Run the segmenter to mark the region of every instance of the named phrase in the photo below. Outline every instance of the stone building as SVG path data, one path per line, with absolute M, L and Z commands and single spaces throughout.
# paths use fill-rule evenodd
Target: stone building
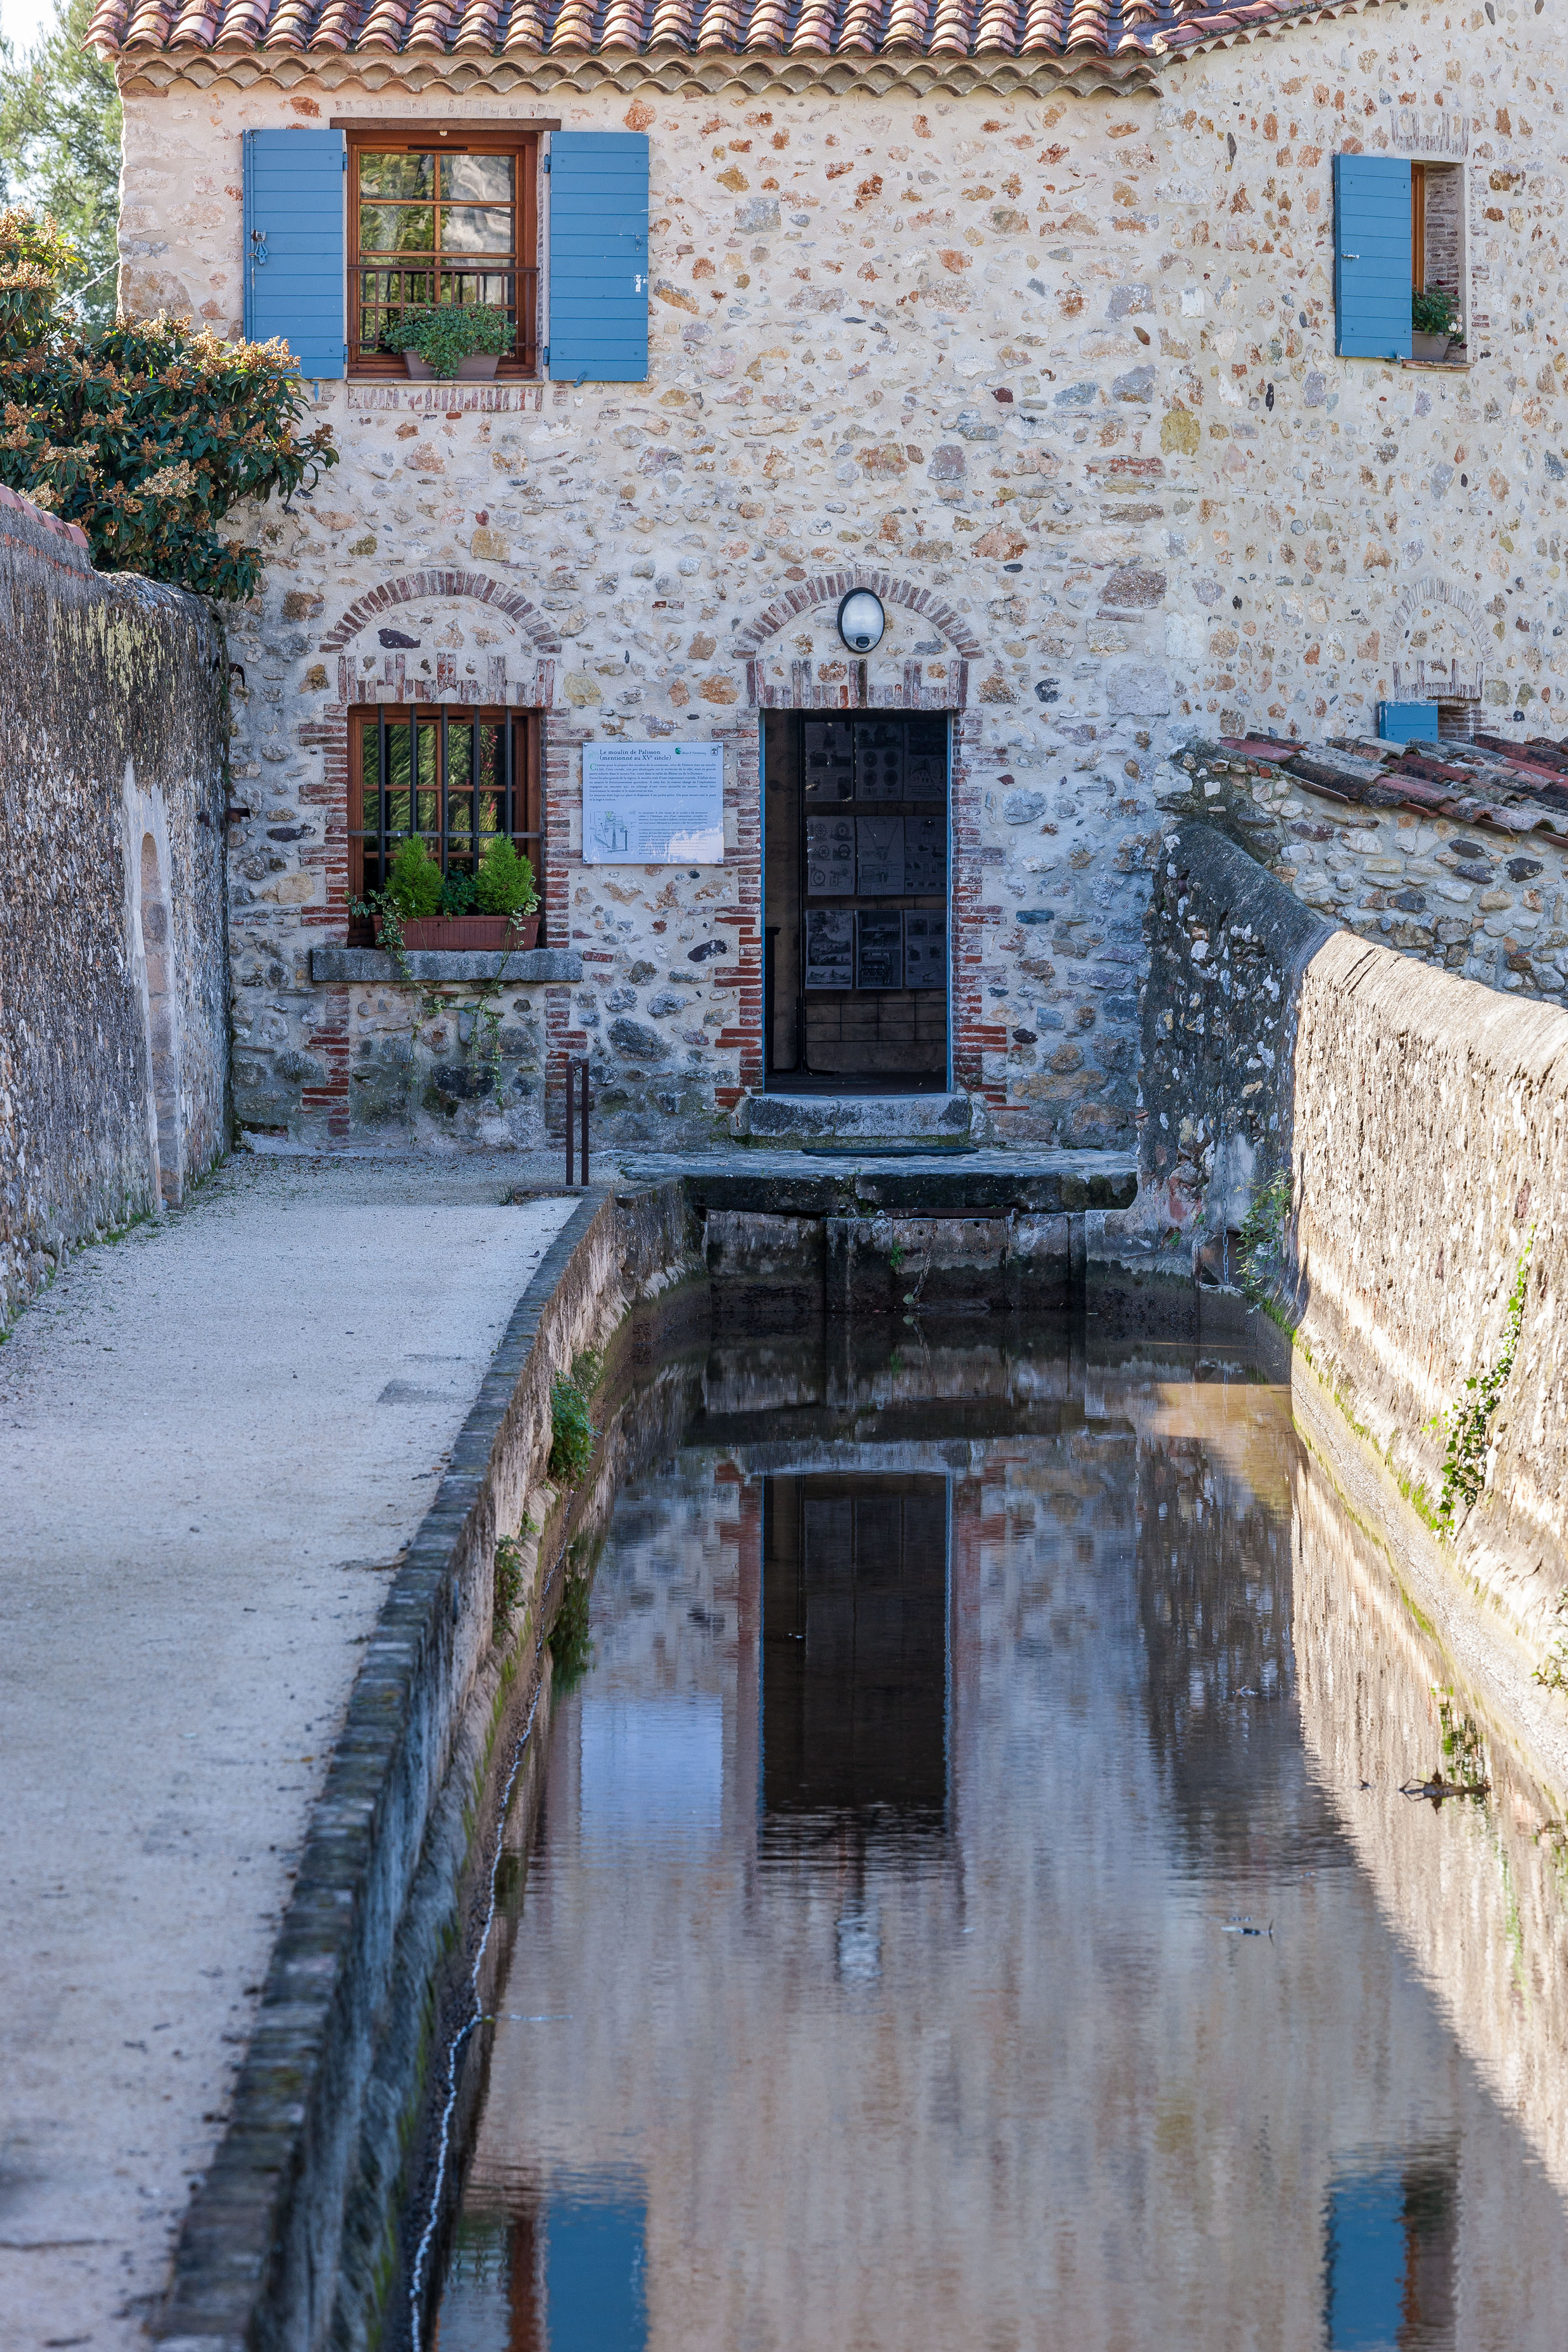
M 231 835 L 237 1115 L 246 1127 L 319 1144 L 395 1137 L 536 1142 L 558 1118 L 567 1058 L 591 1055 L 601 1129 L 646 1143 L 841 1122 L 846 1099 L 891 1094 L 904 1118 L 1034 1146 L 1125 1147 L 1133 1135 L 1140 920 L 1171 757 L 1197 737 L 1372 734 L 1379 700 L 1436 704 L 1446 730 L 1552 735 L 1567 684 L 1562 529 L 1568 488 L 1562 227 L 1568 34 L 1540 0 L 1213 10 L 1187 0 L 856 0 L 841 7 L 486 0 L 104 0 L 93 26 L 125 96 L 122 303 L 291 337 L 342 457 L 309 496 L 260 517 L 267 588 L 235 622 L 237 819 Z M 544 945 L 476 993 L 476 965 L 424 965 L 413 992 L 386 957 L 348 944 L 348 898 L 379 869 L 381 797 L 416 755 L 436 807 L 507 769 L 508 821 L 544 870 Z M 674 862 L 611 864 L 582 831 L 583 757 L 629 746 L 721 750 L 723 838 Z M 395 344 L 399 302 L 430 297 L 437 273 L 509 309 L 516 338 L 492 383 L 411 381 Z M 1464 341 L 1414 357 L 1408 293 L 1445 288 Z M 862 654 L 838 628 L 841 600 L 859 585 L 881 600 L 885 626 Z

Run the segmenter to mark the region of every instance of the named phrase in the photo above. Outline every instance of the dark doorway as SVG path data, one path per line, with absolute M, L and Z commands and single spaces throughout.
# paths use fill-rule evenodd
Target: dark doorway
M 941 1092 L 948 1084 L 948 721 L 945 714 L 779 712 L 766 717 L 764 748 L 766 831 L 766 1086 L 773 1091 Z

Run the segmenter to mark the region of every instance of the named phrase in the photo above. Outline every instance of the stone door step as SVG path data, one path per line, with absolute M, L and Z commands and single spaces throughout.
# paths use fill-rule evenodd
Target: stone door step
M 732 1116 L 732 1130 L 737 1136 L 781 1148 L 873 1148 L 881 1144 L 935 1147 L 960 1145 L 969 1142 L 975 1123 L 973 1106 L 968 1095 L 924 1093 L 906 1096 L 752 1095 L 743 1099 Z

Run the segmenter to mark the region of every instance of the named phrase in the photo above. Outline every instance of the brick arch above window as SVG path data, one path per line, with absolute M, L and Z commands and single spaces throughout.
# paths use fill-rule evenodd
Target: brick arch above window
M 527 598 L 484 573 L 450 570 L 430 570 L 385 581 L 351 604 L 330 630 L 320 640 L 319 650 L 328 654 L 342 651 L 366 626 L 384 618 L 398 606 L 441 598 L 463 597 L 474 600 L 511 619 L 540 655 L 560 653 L 560 639 L 543 615 Z

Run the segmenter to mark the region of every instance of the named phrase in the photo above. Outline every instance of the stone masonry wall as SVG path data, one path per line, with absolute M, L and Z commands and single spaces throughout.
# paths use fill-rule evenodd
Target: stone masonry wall
M 790 58 L 550 61 L 414 55 L 127 63 L 122 298 L 132 311 L 186 309 L 234 332 L 241 311 L 240 131 L 254 124 L 465 115 L 647 131 L 653 166 L 650 377 L 643 385 L 320 386 L 344 461 L 309 498 L 262 519 L 269 571 L 256 607 L 237 616 L 236 769 L 253 813 L 235 845 L 232 907 L 239 1117 L 309 1141 L 384 1134 L 538 1141 L 566 1052 L 591 1049 L 603 1121 L 624 1140 L 701 1140 L 761 1077 L 757 704 L 948 708 L 961 716 L 954 816 L 955 1076 L 1003 1140 L 1124 1147 L 1134 1108 L 1139 928 L 1161 830 L 1154 787 L 1164 754 L 1217 731 L 1363 727 L 1405 671 L 1473 677 L 1504 719 L 1552 718 L 1563 692 L 1564 357 L 1546 339 L 1560 281 L 1564 33 L 1556 15 L 1499 22 L 1427 1 L 1172 64 L 1151 89 L 1072 90 L 920 60 L 877 59 L 858 81 Z M 584 980 L 508 992 L 502 1041 L 505 1102 L 429 1098 L 419 1075 L 463 1044 L 457 1001 L 421 1040 L 402 991 L 311 982 L 308 949 L 343 938 L 345 722 L 356 700 L 494 695 L 551 710 L 551 944 L 584 953 Z M 1333 358 L 1331 156 L 1356 145 L 1466 162 L 1473 366 L 1452 372 Z M 729 834 L 723 869 L 603 873 L 580 864 L 578 745 L 610 734 L 726 740 Z M 890 628 L 862 674 L 831 630 L 842 585 L 863 575 L 885 596 Z
M 1459 1559 L 1544 1650 L 1568 1563 L 1568 1400 L 1561 1297 L 1568 1265 L 1568 1013 L 1458 978 L 1323 922 L 1239 848 L 1199 824 L 1170 835 L 1149 912 L 1150 971 L 1144 1001 L 1145 1220 L 1232 1235 L 1228 1264 L 1205 1254 L 1211 1270 L 1238 1284 L 1237 1229 L 1268 1178 L 1288 1171 L 1291 1204 L 1271 1264 L 1280 1304 L 1329 1391 L 1430 1514 L 1440 1496 L 1444 1439 L 1433 1424 L 1502 1353 L 1506 1298 L 1528 1251 L 1528 1289 L 1518 1356 L 1489 1431 L 1482 1499 L 1455 1517 Z
M 1523 835 L 1401 809 L 1353 806 L 1268 762 L 1221 745 L 1199 744 L 1173 761 L 1157 796 L 1170 823 L 1197 818 L 1237 838 L 1304 903 L 1360 936 L 1496 988 L 1568 1006 L 1568 839 L 1539 826 Z
M 9 491 L 0 491 L 0 862 L 8 904 L 0 937 L 0 1328 L 54 1269 L 66 1247 L 179 1198 L 185 1181 L 210 1166 L 226 1148 L 227 1034 L 224 884 L 224 653 L 220 635 L 195 600 L 134 577 L 95 574 L 80 537 Z

